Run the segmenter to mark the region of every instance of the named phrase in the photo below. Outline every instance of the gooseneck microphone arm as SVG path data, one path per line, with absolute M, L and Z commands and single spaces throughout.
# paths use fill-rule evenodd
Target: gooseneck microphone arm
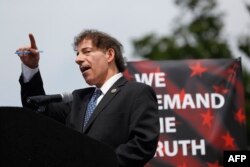
M 31 96 L 27 98 L 27 103 L 36 107 L 38 107 L 37 112 L 44 112 L 45 110 L 45 106 L 50 103 L 65 102 L 65 103 L 69 102 L 73 100 L 73 96 L 72 93 L 65 93 L 61 94 L 47 95 L 45 95 Z

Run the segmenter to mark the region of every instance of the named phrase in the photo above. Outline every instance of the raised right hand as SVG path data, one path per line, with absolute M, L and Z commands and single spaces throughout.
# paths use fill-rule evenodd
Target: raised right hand
M 30 46 L 26 47 L 22 47 L 16 50 L 19 51 L 30 51 L 31 53 L 18 54 L 18 55 L 20 58 L 23 64 L 24 64 L 30 68 L 34 69 L 34 68 L 38 67 L 39 63 L 40 56 L 38 50 L 37 45 L 36 47 L 36 42 L 34 37 L 33 34 L 30 33 L 29 36 L 30 42 Z

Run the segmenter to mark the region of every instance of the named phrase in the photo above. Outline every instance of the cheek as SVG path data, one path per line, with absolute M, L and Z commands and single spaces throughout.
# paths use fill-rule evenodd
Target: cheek
M 92 60 L 94 61 L 92 61 L 94 66 L 96 66 L 94 67 L 101 70 L 105 70 L 108 66 L 108 64 L 107 60 L 102 57 L 97 58 L 99 57 L 96 58 Z
M 105 74 L 106 73 L 107 73 L 108 68 L 107 64 L 102 62 L 103 63 L 96 63 L 95 68 L 96 75 L 99 75 L 99 77 Z

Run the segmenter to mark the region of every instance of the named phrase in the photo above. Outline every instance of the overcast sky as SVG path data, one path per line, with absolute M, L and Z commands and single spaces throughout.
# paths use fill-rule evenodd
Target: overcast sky
M 28 33 L 32 32 L 36 39 L 39 49 L 45 52 L 41 54 L 40 69 L 43 77 L 45 90 L 47 94 L 54 94 L 73 91 L 75 89 L 87 87 L 75 62 L 75 55 L 72 48 L 73 37 L 78 34 L 81 30 L 92 28 L 106 32 L 115 37 L 123 43 L 125 51 L 125 55 L 129 61 L 136 59 L 133 56 L 131 40 L 145 35 L 152 32 L 162 35 L 169 34 L 173 28 L 174 18 L 178 15 L 179 11 L 175 6 L 172 0 L 103 0 L 93 0 L 89 1 L 83 0 L 0 0 L 0 18 L 1 22 L 0 41 L 0 78 L 0 106 L 21 106 L 20 95 L 20 87 L 18 80 L 21 70 L 21 64 L 19 59 L 14 53 L 17 48 L 22 46 L 29 45 Z M 249 16 L 244 6 L 244 0 L 219 0 L 220 7 L 226 14 L 225 22 L 226 26 L 224 33 L 233 41 L 242 32 L 249 33 L 250 22 Z

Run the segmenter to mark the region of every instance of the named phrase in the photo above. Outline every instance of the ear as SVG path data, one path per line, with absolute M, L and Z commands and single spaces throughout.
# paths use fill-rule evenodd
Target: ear
M 110 63 L 110 62 L 114 61 L 115 57 L 115 52 L 113 48 L 109 48 L 106 52 L 107 61 Z

